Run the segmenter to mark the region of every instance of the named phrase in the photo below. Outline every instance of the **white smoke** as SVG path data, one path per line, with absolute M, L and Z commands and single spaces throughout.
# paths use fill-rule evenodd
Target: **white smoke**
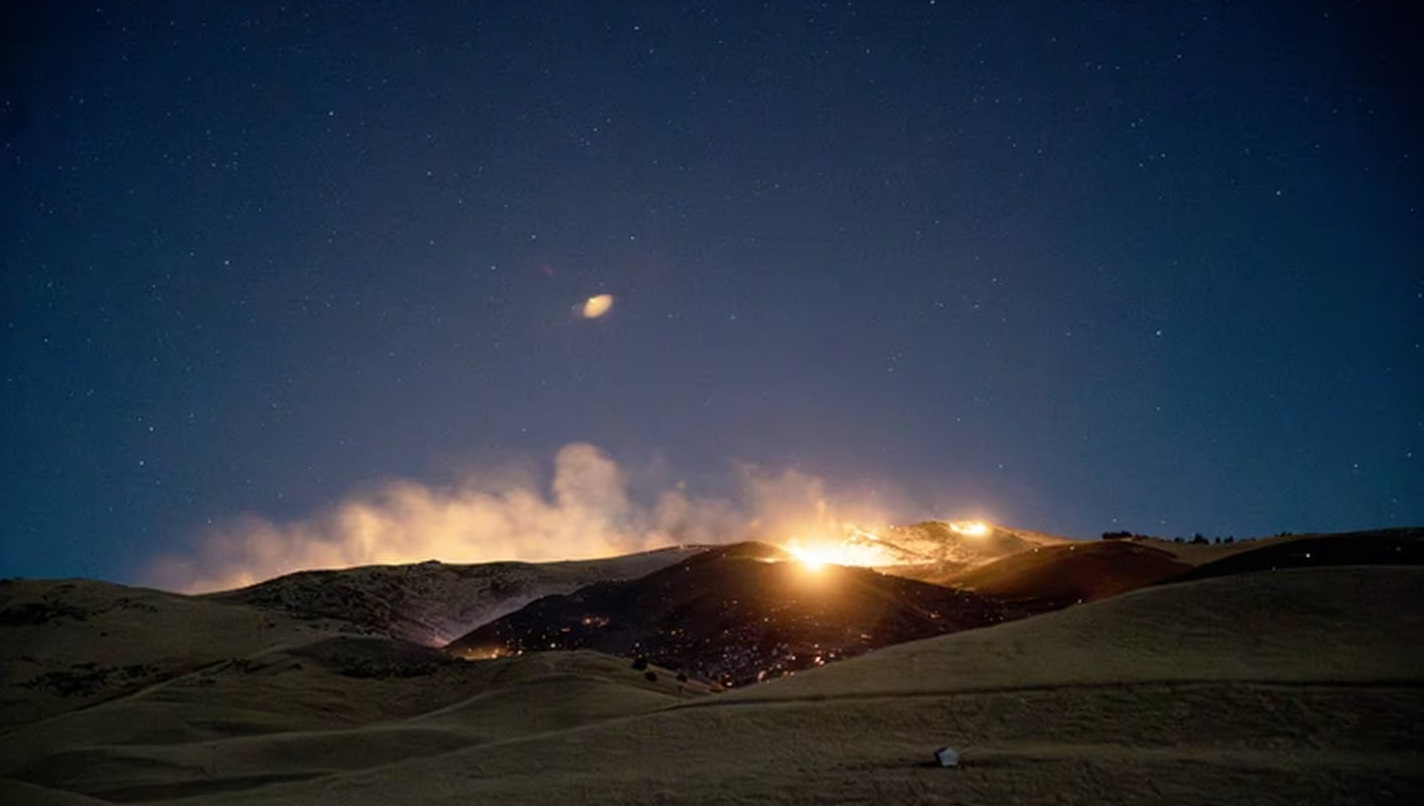
M 317 516 L 281 523 L 251 514 L 224 522 L 201 536 L 191 553 L 158 558 L 149 568 L 149 584 L 168 589 L 198 592 L 236 588 L 297 570 L 418 562 L 433 559 L 457 564 L 508 560 L 541 561 L 603 557 L 686 543 L 720 543 L 752 538 L 773 539 L 792 530 L 830 527 L 843 521 L 827 505 L 824 481 L 797 471 L 770 474 L 742 467 L 744 502 L 693 497 L 679 484 L 643 505 L 630 496 L 628 479 L 618 465 L 595 446 L 578 442 L 563 447 L 555 457 L 553 477 L 547 491 L 534 479 L 515 473 L 473 475 L 453 486 L 437 487 L 406 480 L 391 481 L 371 492 L 353 496 Z

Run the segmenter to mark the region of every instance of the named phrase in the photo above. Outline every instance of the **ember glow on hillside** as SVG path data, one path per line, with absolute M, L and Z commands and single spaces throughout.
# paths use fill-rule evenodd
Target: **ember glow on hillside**
M 837 533 L 822 530 L 813 537 L 793 536 L 781 546 L 809 569 L 817 570 L 827 565 L 878 567 L 914 565 L 930 562 L 929 558 L 910 554 L 881 535 L 889 528 L 870 529 L 849 525 Z M 979 539 L 990 534 L 993 528 L 982 520 L 944 522 L 952 534 Z
M 871 567 L 892 564 L 893 560 L 878 544 L 878 538 L 866 531 L 857 530 L 851 536 L 837 542 L 829 539 L 813 539 L 805 540 L 794 538 L 782 546 L 809 569 L 818 570 L 826 565 L 864 566 Z
M 989 534 L 989 526 L 981 521 L 966 521 L 962 522 L 949 523 L 950 527 L 955 533 L 971 536 L 983 536 Z

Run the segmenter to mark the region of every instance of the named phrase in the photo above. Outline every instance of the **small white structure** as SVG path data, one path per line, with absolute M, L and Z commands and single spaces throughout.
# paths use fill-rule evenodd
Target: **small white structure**
M 951 767 L 958 766 L 959 762 L 959 753 L 952 747 L 946 746 L 935 751 L 935 756 L 941 767 Z

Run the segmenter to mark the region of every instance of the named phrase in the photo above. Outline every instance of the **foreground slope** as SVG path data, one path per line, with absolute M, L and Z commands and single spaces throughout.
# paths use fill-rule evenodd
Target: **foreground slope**
M 88 803 L 93 798 L 126 802 L 179 792 L 202 794 L 313 778 L 476 744 L 639 713 L 708 692 L 706 686 L 631 669 L 627 660 L 586 653 L 468 663 L 435 649 L 377 634 L 353 622 L 264 608 L 220 597 L 193 597 L 88 580 L 4 580 L 0 582 L 0 803 Z M 554 573 L 540 577 L 582 577 L 590 568 L 552 564 Z M 637 554 L 621 564 L 634 570 L 650 560 Z M 612 560 L 593 570 L 601 575 L 621 565 Z
M 1238 575 L 1137 591 L 1113 599 L 1003 625 L 904 645 L 752 688 L 638 716 L 483 744 L 308 781 L 280 782 L 173 803 L 277 804 L 617 802 L 801 803 L 805 802 L 1074 803 L 1412 803 L 1424 790 L 1424 749 L 1417 726 L 1424 717 L 1424 653 L 1416 639 L 1424 629 L 1424 568 L 1332 567 Z M 963 767 L 946 771 L 930 765 L 931 751 L 945 743 L 962 750 Z
M 552 653 L 474 663 L 454 659 L 438 651 L 381 637 L 337 636 L 208 668 L 92 707 L 0 734 L 0 798 L 13 796 L 23 802 L 78 796 L 109 802 L 142 802 L 158 798 L 205 796 L 228 791 L 264 791 L 283 783 L 320 780 L 339 774 L 650 712 L 707 693 L 657 669 L 652 677 L 631 668 L 626 660 L 590 653 Z M 408 802 L 397 793 L 390 802 Z
M 0 579 L 0 730 L 89 707 L 228 660 L 337 633 L 341 624 L 323 619 L 298 620 L 250 606 L 220 604 L 170 593 L 88 580 L 33 581 Z
M 1030 687 L 1229 681 L 1247 682 L 1414 685 L 1424 683 L 1424 645 L 1413 639 L 1424 633 L 1424 567 L 1327 567 L 1239 575 L 1142 589 L 1100 602 L 958 635 L 892 647 L 821 672 L 737 693 L 736 700 L 813 698 L 853 691 L 855 696 Z
M 0 727 L 17 725 L 84 708 L 209 667 L 338 634 L 376 634 L 437 646 L 473 627 L 548 594 L 571 591 L 597 581 L 636 578 L 703 550 L 699 547 L 678 547 L 600 560 L 546 563 L 495 563 L 465 566 L 432 562 L 406 566 L 378 566 L 292 574 L 242 589 L 197 597 L 88 580 L 0 580 Z

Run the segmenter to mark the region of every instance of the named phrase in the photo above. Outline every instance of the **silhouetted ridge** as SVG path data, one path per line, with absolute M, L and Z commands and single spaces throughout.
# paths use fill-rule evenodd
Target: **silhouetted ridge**
M 1076 604 L 1096 601 L 1144 586 L 1179 577 L 1192 568 L 1165 550 L 1128 541 L 1103 541 L 1036 547 L 949 577 L 952 584 L 963 586 L 983 595 L 1009 602 L 1030 612 L 1042 612 Z
M 1352 565 L 1424 565 L 1424 528 L 1401 528 L 1312 536 L 1261 546 L 1198 566 L 1172 581 L 1182 581 L 1245 573 L 1291 568 Z
M 742 559 L 766 562 L 792 561 L 796 558 L 784 549 L 770 544 L 758 541 L 746 541 L 722 546 L 713 547 L 680 561 L 679 566 L 722 560 Z

